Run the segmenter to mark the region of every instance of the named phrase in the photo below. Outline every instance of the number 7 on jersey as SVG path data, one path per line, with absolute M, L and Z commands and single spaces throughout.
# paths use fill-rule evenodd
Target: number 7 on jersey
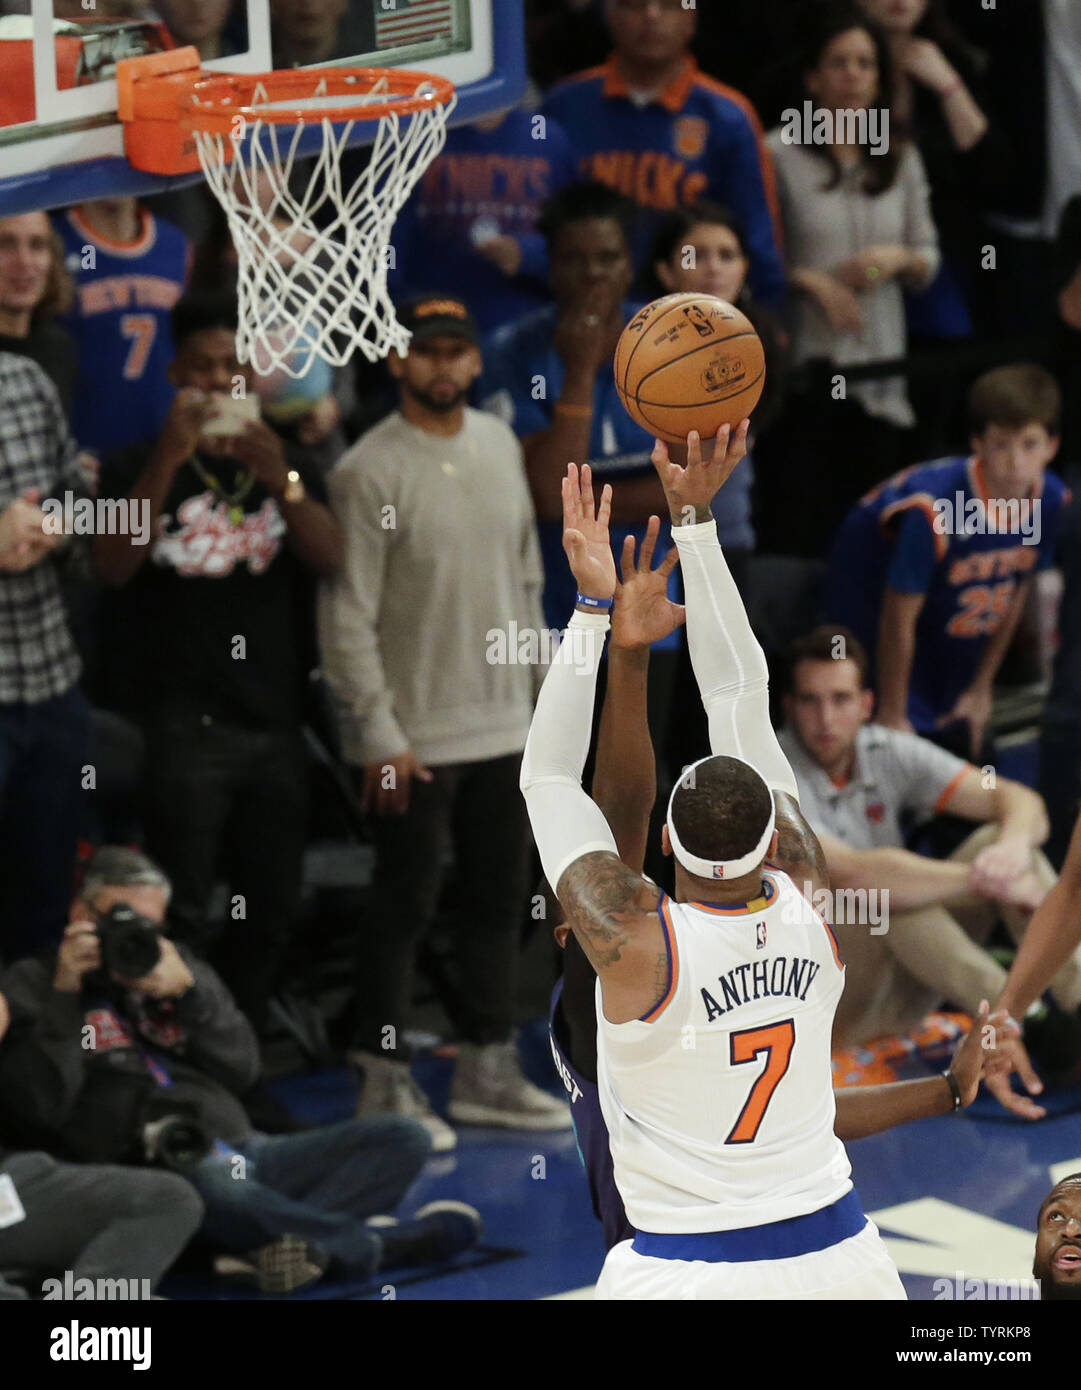
M 754 1141 L 776 1087 L 787 1072 L 795 1037 L 794 1022 L 790 1019 L 774 1024 L 733 1033 L 730 1037 L 730 1061 L 734 1065 L 752 1062 L 762 1053 L 766 1053 L 766 1066 L 754 1083 L 738 1118 L 726 1140 L 726 1144 L 742 1144 Z

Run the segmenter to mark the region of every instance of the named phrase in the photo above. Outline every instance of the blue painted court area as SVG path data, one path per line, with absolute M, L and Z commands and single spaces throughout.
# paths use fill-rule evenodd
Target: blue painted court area
M 1081 1087 L 1046 1098 L 1050 1117 L 1036 1125 L 1016 1120 L 985 1095 L 965 1114 L 926 1120 L 851 1144 L 849 1150 L 863 1206 L 880 1227 L 913 1300 L 950 1297 L 959 1277 L 1001 1284 L 1030 1276 L 1037 1207 L 1055 1180 L 1081 1167 Z M 535 1135 L 462 1127 L 457 1152 L 432 1158 L 408 1196 L 402 1215 L 437 1198 L 469 1201 L 483 1213 L 486 1231 L 480 1248 L 462 1261 L 431 1271 L 386 1272 L 375 1285 L 362 1287 L 325 1282 L 293 1299 L 529 1300 L 565 1296 L 589 1297 L 604 1255 L 599 1225 L 594 1221 L 572 1132 Z M 301 1119 L 328 1121 L 349 1117 L 355 1106 L 356 1084 L 349 1070 L 342 1069 L 278 1081 L 273 1088 Z M 538 1022 L 523 1030 L 522 1049 L 527 1074 L 556 1090 L 542 1024 Z M 427 1057 L 415 1063 L 416 1075 L 440 1110 L 445 1105 L 453 1065 L 447 1058 Z M 254 1295 L 179 1277 L 165 1291 L 174 1297 L 249 1298 Z M 911 1062 L 907 1075 L 921 1075 L 945 1061 Z

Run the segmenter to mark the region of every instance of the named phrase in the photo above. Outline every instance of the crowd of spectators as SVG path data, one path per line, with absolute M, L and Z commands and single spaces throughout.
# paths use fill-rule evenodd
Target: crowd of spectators
M 1068 487 L 1081 447 L 1076 393 L 1081 351 L 1081 30 L 1071 0 L 1015 0 L 993 9 L 943 0 L 763 0 L 688 7 L 679 0 L 542 0 L 526 5 L 532 87 L 522 106 L 452 130 L 397 222 L 390 282 L 412 345 L 380 367 L 317 368 L 296 396 L 237 361 L 235 259 L 223 215 L 202 185 L 143 202 L 122 196 L 0 219 L 0 1105 L 0 1175 L 12 1178 L 38 1236 L 0 1244 L 0 1273 L 41 1267 L 157 1280 L 194 1232 L 267 1291 L 445 1257 L 476 1243 L 481 1218 L 459 1203 L 386 1224 L 431 1149 L 453 1149 L 459 1123 L 567 1129 L 567 1107 L 525 1078 L 515 1041 L 515 992 L 537 881 L 517 773 L 551 631 L 563 628 L 575 598 L 561 548 L 560 480 L 572 460 L 613 484 L 616 550 L 665 510 L 647 436 L 619 405 L 610 363 L 621 329 L 643 300 L 682 289 L 720 295 L 747 311 L 767 350 L 767 394 L 752 419 L 751 452 L 718 501 L 720 539 L 771 663 L 785 745 L 836 883 L 890 889 L 895 912 L 883 936 L 850 925 L 838 1046 L 908 1030 L 946 1001 L 970 1012 L 1001 993 L 1005 973 L 989 946 L 1019 941 L 1060 866 L 1081 799 L 1081 541 Z M 374 877 L 358 920 L 343 1049 L 359 1084 L 357 1119 L 309 1132 L 267 1103 L 259 1054 L 296 921 L 310 821 L 313 736 L 335 762 L 374 853 Z M 439 915 L 449 863 L 456 882 L 449 1016 L 459 1051 L 446 1122 L 412 1078 L 408 1037 L 417 959 Z M 653 649 L 648 694 L 660 802 L 707 738 L 680 628 Z M 276 65 L 322 62 L 358 46 L 345 0 L 270 0 Z M 1026 1036 L 1051 1071 L 1069 1077 L 1081 1054 L 1081 960 L 1066 961 Z M 1006 681 L 1043 697 L 1039 792 L 995 772 Z M 239 50 L 238 5 L 159 0 L 114 11 L 154 17 L 209 59 Z M 161 1118 L 189 1126 L 183 1183 L 148 1146 Z M 841 109 L 875 115 L 875 123 L 793 139 L 794 123 Z M 39 1211 L 90 1184 L 83 1225 L 59 1233 Z M 154 944 L 140 970 L 114 954 L 142 931 Z M 1008 521 L 966 528 L 961 516 L 996 504 Z M 1060 649 L 1050 664 L 1058 571 L 1064 574 Z

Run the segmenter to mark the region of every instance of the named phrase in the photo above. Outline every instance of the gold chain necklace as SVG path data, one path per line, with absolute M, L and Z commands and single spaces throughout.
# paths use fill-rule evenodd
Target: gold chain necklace
M 254 475 L 245 471 L 240 476 L 244 480 L 239 487 L 231 492 L 224 488 L 219 479 L 202 465 L 194 450 L 189 460 L 203 483 L 212 490 L 216 497 L 227 505 L 227 512 L 231 525 L 238 526 L 242 525 L 244 513 L 242 503 L 254 485 L 255 479 Z

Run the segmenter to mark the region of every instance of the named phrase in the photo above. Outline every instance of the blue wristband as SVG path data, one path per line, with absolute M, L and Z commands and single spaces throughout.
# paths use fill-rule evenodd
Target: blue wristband
M 593 611 L 611 613 L 615 600 L 611 598 L 603 600 L 585 596 L 579 592 L 576 597 L 576 606 L 581 606 Z

